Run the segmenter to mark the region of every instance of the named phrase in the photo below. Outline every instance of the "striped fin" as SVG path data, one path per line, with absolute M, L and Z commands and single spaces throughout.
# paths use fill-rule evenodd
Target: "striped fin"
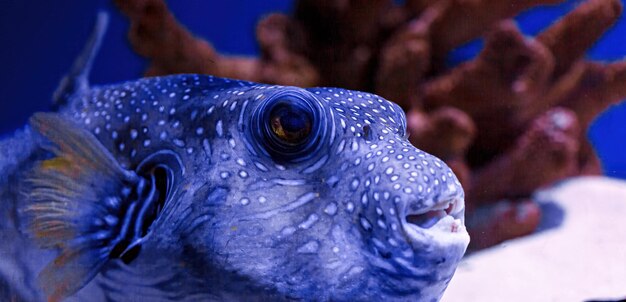
M 92 134 L 57 114 L 51 113 L 37 113 L 30 120 L 32 127 L 51 142 L 50 150 L 55 157 L 41 162 L 26 176 L 21 191 L 27 201 L 21 211 L 24 221 L 24 228 L 41 247 L 60 249 L 60 254 L 39 274 L 39 281 L 50 301 L 58 301 L 74 293 L 90 281 L 107 262 L 117 245 L 126 238 L 125 231 L 124 218 L 134 206 L 133 199 L 139 198 L 135 192 L 137 187 L 145 186 L 145 181 L 133 172 L 124 169 L 100 143 Z

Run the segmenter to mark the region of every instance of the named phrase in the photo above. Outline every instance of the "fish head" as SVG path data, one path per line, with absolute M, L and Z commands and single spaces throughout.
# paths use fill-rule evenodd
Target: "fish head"
M 178 249 L 183 241 L 187 251 L 193 250 L 193 266 L 203 278 L 219 278 L 208 283 L 219 285 L 221 291 L 247 291 L 228 287 L 246 280 L 246 289 L 255 292 L 275 293 L 280 296 L 298 298 L 315 295 L 321 299 L 347 300 L 373 298 L 430 300 L 440 298 L 466 249 L 469 239 L 464 224 L 464 192 L 455 175 L 443 161 L 412 146 L 408 140 L 405 115 L 399 106 L 373 94 L 334 88 L 311 88 L 256 85 L 223 91 L 205 97 L 216 102 L 198 101 L 186 111 L 205 112 L 206 116 L 198 119 L 205 130 L 200 132 L 198 125 L 186 126 L 202 151 L 194 159 L 195 172 L 182 177 L 186 187 L 173 202 L 176 214 L 160 221 L 162 238 Z

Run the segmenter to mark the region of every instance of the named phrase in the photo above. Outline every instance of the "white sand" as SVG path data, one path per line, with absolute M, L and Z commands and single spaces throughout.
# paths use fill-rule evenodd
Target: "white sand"
M 543 204 L 553 202 L 564 210 L 564 217 L 560 226 L 542 231 L 530 236 L 508 242 L 469 256 L 461 263 L 442 300 L 443 302 L 474 301 L 486 302 L 491 301 L 582 301 L 595 299 L 616 300 L 626 298 L 626 182 L 604 177 L 584 177 L 570 180 L 548 190 L 538 193 L 536 199 Z M 558 220 L 559 215 L 550 214 L 548 210 L 544 216 L 549 220 Z

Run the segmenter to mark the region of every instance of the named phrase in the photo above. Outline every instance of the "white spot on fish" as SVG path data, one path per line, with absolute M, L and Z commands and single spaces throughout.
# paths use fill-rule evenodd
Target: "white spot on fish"
M 260 170 L 266 172 L 270 170 L 266 167 L 266 166 L 259 162 L 254 162 L 254 165 Z
M 352 181 L 350 186 L 351 190 L 355 191 L 358 188 L 359 184 L 359 180 L 358 178 L 354 178 Z
M 205 152 L 208 156 L 210 156 L 212 152 L 210 143 L 208 139 L 203 139 L 203 148 Z
M 341 140 L 338 145 L 337 149 L 336 154 L 340 154 L 344 150 L 346 141 L 345 140 Z
M 183 147 L 185 146 L 185 142 L 179 139 L 174 139 L 173 141 L 174 145 L 178 146 L 179 147 Z
M 372 226 L 371 224 L 366 218 L 362 217 L 360 219 L 361 226 L 362 226 L 364 230 L 368 231 L 372 230 Z
M 223 135 L 223 127 L 222 120 L 218 120 L 216 124 L 216 132 L 219 137 L 222 137 Z
M 280 231 L 283 236 L 288 236 L 293 234 L 294 232 L 295 234 L 296 228 L 294 227 L 287 227 Z
M 387 227 L 385 223 L 383 222 L 385 221 L 383 221 L 379 219 L 378 221 L 377 219 L 377 225 L 382 229 L 387 229 Z
M 367 193 L 363 193 L 361 198 L 361 202 L 365 207 L 368 203 L 368 198 Z
M 325 164 L 329 157 L 328 155 L 325 155 L 320 158 L 320 159 L 310 166 L 306 168 L 302 171 L 305 174 L 309 174 L 314 172 L 318 170 Z
M 330 176 L 327 180 L 326 178 L 326 183 L 330 185 L 330 186 L 334 186 L 339 180 L 339 178 L 335 175 Z
M 331 202 L 325 207 L 324 212 L 325 213 L 331 216 L 335 215 L 337 211 L 337 206 L 335 202 Z
M 308 229 L 319 220 L 319 216 L 316 214 L 310 214 L 307 219 L 298 225 L 299 228 L 304 229 Z
M 299 253 L 308 254 L 315 253 L 317 252 L 319 248 L 319 244 L 317 241 L 313 240 L 314 241 L 310 241 L 305 244 L 297 249 L 298 254 Z

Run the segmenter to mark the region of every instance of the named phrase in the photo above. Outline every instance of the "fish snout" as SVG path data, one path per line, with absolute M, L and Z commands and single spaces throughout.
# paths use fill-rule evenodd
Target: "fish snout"
M 445 247 L 456 246 L 464 252 L 469 242 L 469 237 L 464 223 L 465 203 L 463 189 L 454 175 L 452 175 L 452 179 L 434 188 L 430 187 L 424 190 L 426 194 L 418 194 L 404 200 L 404 204 L 401 207 L 400 220 L 404 231 L 409 241 L 414 248 L 421 247 L 434 242 Z

